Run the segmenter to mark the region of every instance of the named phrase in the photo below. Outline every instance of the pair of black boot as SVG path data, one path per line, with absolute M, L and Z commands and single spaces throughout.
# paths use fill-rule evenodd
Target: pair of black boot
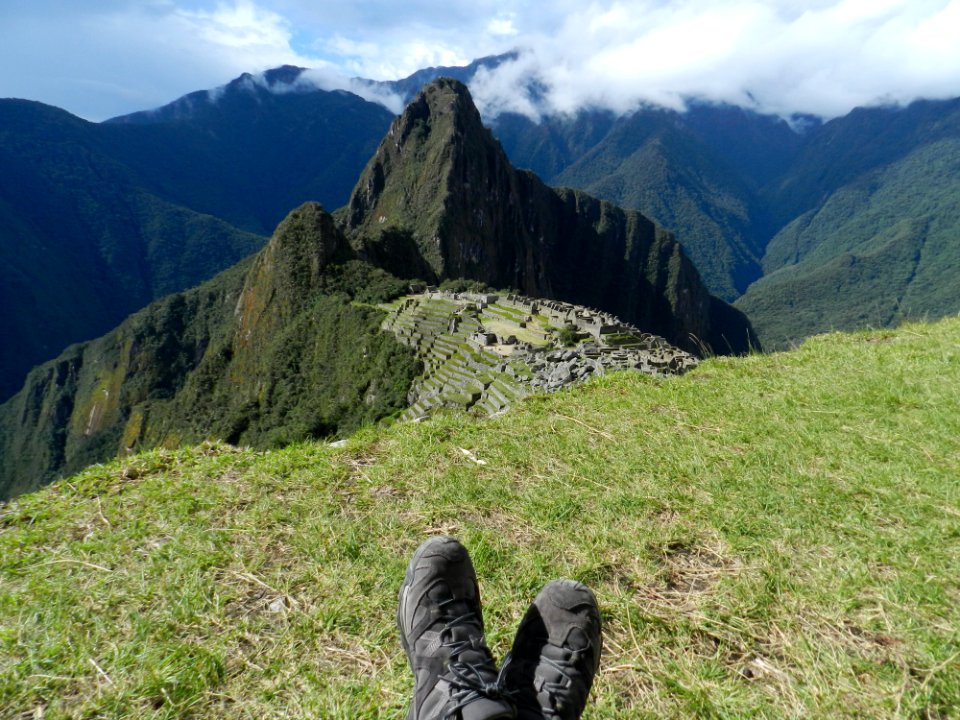
M 600 660 L 601 646 L 600 616 L 595 596 L 586 586 L 568 579 L 551 582 L 540 592 L 520 623 L 511 651 L 499 672 L 486 643 L 476 574 L 466 548 L 452 537 L 435 537 L 422 544 L 412 558 L 400 590 L 397 617 L 401 640 L 415 677 L 414 697 L 407 716 L 408 720 L 576 720 L 583 711 Z

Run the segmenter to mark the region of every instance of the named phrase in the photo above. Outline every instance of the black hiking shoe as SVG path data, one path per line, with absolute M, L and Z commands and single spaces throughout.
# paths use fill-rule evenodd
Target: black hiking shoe
M 514 704 L 504 690 L 501 676 L 485 643 L 477 578 L 467 550 L 454 538 L 438 537 L 426 541 L 418 548 L 409 565 L 400 591 L 397 618 L 402 643 L 415 677 L 414 696 L 407 716 L 407 720 L 504 720 L 516 717 Z
M 557 580 L 546 585 L 538 595 L 520 623 L 509 658 L 504 667 L 506 675 L 505 684 L 517 703 L 518 718 L 522 720 L 576 720 L 584 710 L 593 680 L 599 666 L 602 642 L 600 614 L 594 594 L 583 584 L 570 580 Z

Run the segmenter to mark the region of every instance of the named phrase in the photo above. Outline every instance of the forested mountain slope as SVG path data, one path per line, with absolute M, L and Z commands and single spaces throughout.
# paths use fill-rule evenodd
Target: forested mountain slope
M 136 172 L 117 160 L 112 143 L 99 127 L 54 108 L 24 101 L 0 100 L 0 308 L 0 401 L 10 396 L 21 384 L 29 368 L 60 353 L 67 344 L 97 336 L 155 298 L 193 286 L 260 248 L 263 237 L 170 201 L 144 185 Z
M 277 223 L 294 207 L 310 199 L 335 207 L 346 202 L 353 183 L 393 116 L 385 108 L 348 93 L 315 91 L 280 96 L 244 77 L 230 84 L 214 100 L 204 91 L 161 110 L 102 124 L 88 123 L 58 109 L 26 101 L 0 100 L 0 307 L 0 401 L 16 391 L 29 368 L 58 354 L 70 343 L 94 338 L 155 298 L 196 285 L 260 248 Z
M 781 348 L 826 329 L 846 329 L 893 326 L 908 318 L 932 318 L 960 312 L 960 137 L 925 144 L 902 159 L 867 173 L 832 193 L 820 206 L 801 215 L 773 238 L 767 249 L 767 262 L 776 269 L 754 284 L 736 305 L 749 314 L 768 349 Z
M 278 228 L 269 244 L 255 257 L 242 262 L 195 289 L 170 295 L 131 316 L 113 331 L 93 341 L 72 346 L 59 357 L 32 370 L 23 389 L 0 408 L 0 498 L 31 490 L 63 474 L 140 447 L 175 446 L 211 438 L 260 447 L 279 445 L 305 438 L 334 436 L 403 409 L 416 366 L 412 353 L 379 329 L 383 314 L 362 303 L 380 302 L 405 292 L 407 284 L 357 260 L 331 218 L 317 203 L 297 208 Z
M 482 122 L 465 86 L 454 80 L 438 80 L 427 87 L 394 123 L 359 179 L 348 206 L 339 211 L 339 224 L 316 202 L 292 211 L 261 252 L 195 289 L 168 296 L 136 314 L 102 338 L 71 347 L 57 359 L 32 370 L 23 389 L 0 408 L 0 490 L 4 495 L 29 489 L 83 466 L 138 447 L 173 446 L 208 438 L 264 446 L 343 433 L 404 409 L 416 365 L 412 354 L 379 328 L 384 313 L 368 306 L 404 293 L 409 283 L 397 278 L 428 280 L 466 278 L 604 309 L 682 346 L 728 352 L 746 351 L 756 340 L 745 316 L 708 293 L 677 241 L 645 218 L 578 192 L 551 190 L 530 173 L 516 171 Z

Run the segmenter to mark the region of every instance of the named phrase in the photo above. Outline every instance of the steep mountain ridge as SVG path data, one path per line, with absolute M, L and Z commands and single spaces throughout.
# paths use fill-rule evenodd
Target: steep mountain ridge
M 783 120 L 734 107 L 693 103 L 685 112 L 647 106 L 619 117 L 606 110 L 584 109 L 572 116 L 545 117 L 538 123 L 519 115 L 500 115 L 491 124 L 514 164 L 538 172 L 549 184 L 576 187 L 625 208 L 637 210 L 677 235 L 711 292 L 727 300 L 735 299 L 761 274 L 760 261 L 764 243 L 774 231 L 768 210 L 759 195 L 761 188 L 785 171 L 803 141 Z
M 379 328 L 385 314 L 369 305 L 404 294 L 409 284 L 397 276 L 435 280 L 463 276 L 618 313 L 641 329 L 692 347 L 696 339 L 724 351 L 739 340 L 744 348 L 754 338 L 745 317 L 709 295 L 676 240 L 637 213 L 624 211 L 579 192 L 551 190 L 530 173 L 515 171 L 482 122 L 465 86 L 453 80 L 440 80 L 427 87 L 393 125 L 337 220 L 313 202 L 290 213 L 261 252 L 197 288 L 159 300 L 96 341 L 73 346 L 58 359 L 32 370 L 24 388 L 0 408 L 0 491 L 21 492 L 85 465 L 137 447 L 170 446 L 211 438 L 265 447 L 305 438 L 336 435 L 404 409 L 417 364 L 411 352 Z
M 514 170 L 498 142 L 484 125 L 465 85 L 453 79 L 440 79 L 425 88 L 394 123 L 362 175 L 342 217 L 347 235 L 362 254 L 383 263 L 387 256 L 398 262 L 396 248 L 403 245 L 402 269 L 415 267 L 433 279 L 468 277 L 494 286 L 516 288 L 528 296 L 561 299 L 606 310 L 681 347 L 697 350 L 703 342 L 719 352 L 742 352 L 757 341 L 744 317 L 711 296 L 675 238 L 638 213 L 626 211 L 576 190 L 550 189 L 532 173 Z
M 93 341 L 72 346 L 57 359 L 31 370 L 24 388 L 0 408 L 0 498 L 33 489 L 62 474 L 139 447 L 172 446 L 214 438 L 261 447 L 346 432 L 402 409 L 417 365 L 411 353 L 379 328 L 384 314 L 366 305 L 402 294 L 408 285 L 356 259 L 329 215 L 318 204 L 307 204 L 289 214 L 264 250 L 194 289 L 170 295 L 131 316 L 115 330 Z
M 915 150 L 934 142 L 960 136 L 960 98 L 938 101 L 919 100 L 905 107 L 874 107 L 856 108 L 845 116 L 831 120 L 807 136 L 797 157 L 775 182 L 771 183 L 767 194 L 778 225 L 782 227 L 800 215 L 820 205 L 834 192 L 872 171 L 886 167 L 903 159 Z M 765 263 L 765 271 L 775 270 Z
M 726 163 L 684 126 L 672 112 L 641 111 L 619 123 L 603 141 L 554 178 L 554 183 L 577 187 L 643 213 L 658 223 L 675 231 L 710 287 L 727 299 L 736 298 L 760 273 L 759 262 L 762 252 L 759 238 L 754 235 L 761 212 L 754 193 Z
M 910 318 L 936 318 L 960 312 L 960 231 L 957 227 L 960 166 L 960 99 L 944 101 L 918 101 L 905 108 L 862 108 L 830 122 L 811 135 L 789 173 L 771 187 L 772 207 L 790 221 L 768 242 L 763 260 L 764 275 L 735 303 L 752 317 L 767 348 L 784 348 L 809 335 L 833 329 L 892 326 Z
M 783 120 L 734 107 L 693 103 L 685 113 L 647 106 L 622 116 L 603 110 L 582 110 L 572 116 L 550 114 L 537 121 L 508 112 L 487 119 L 514 165 L 532 170 L 550 185 L 569 185 L 628 209 L 635 209 L 677 235 L 711 291 L 727 300 L 735 299 L 758 274 L 763 241 L 772 234 L 754 195 L 759 185 L 779 173 L 797 148 L 801 139 Z M 258 106 L 309 104 L 315 93 L 324 94 L 304 76 L 305 68 L 283 66 L 255 76 L 246 74 L 215 90 L 194 92 L 161 108 L 112 119 L 110 123 L 205 125 L 211 116 L 221 116 L 224 106 L 237 115 L 262 113 Z M 410 102 L 424 84 L 441 77 L 452 77 L 470 86 L 478 72 L 492 70 L 517 58 L 517 52 L 477 59 L 466 66 L 426 68 L 398 81 L 378 82 L 356 78 L 351 82 Z M 666 146 L 644 142 L 651 124 L 668 133 Z M 222 203 L 218 211 L 233 219 L 237 210 Z M 332 208 L 341 204 L 323 195 L 316 195 Z M 282 211 L 308 198 L 299 196 L 282 207 Z M 281 215 L 276 215 L 262 230 L 269 230 Z M 380 138 L 388 120 L 373 133 Z M 684 167 L 694 157 L 697 168 Z M 529 90 L 536 95 L 535 82 Z

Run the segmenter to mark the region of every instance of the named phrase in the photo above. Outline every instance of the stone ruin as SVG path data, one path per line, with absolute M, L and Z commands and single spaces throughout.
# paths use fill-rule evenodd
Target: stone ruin
M 697 358 L 673 346 L 659 336 L 643 332 L 609 313 L 560 301 L 489 293 L 451 293 L 427 286 L 423 292 L 383 307 L 389 313 L 382 328 L 395 333 L 400 341 L 414 349 L 425 367 L 409 393 L 410 406 L 404 417 L 418 420 L 439 407 L 452 407 L 486 415 L 503 412 L 518 399 L 535 392 L 552 392 L 607 372 L 629 370 L 656 376 L 680 375 L 698 364 Z M 574 343 L 563 348 L 560 336 Z

